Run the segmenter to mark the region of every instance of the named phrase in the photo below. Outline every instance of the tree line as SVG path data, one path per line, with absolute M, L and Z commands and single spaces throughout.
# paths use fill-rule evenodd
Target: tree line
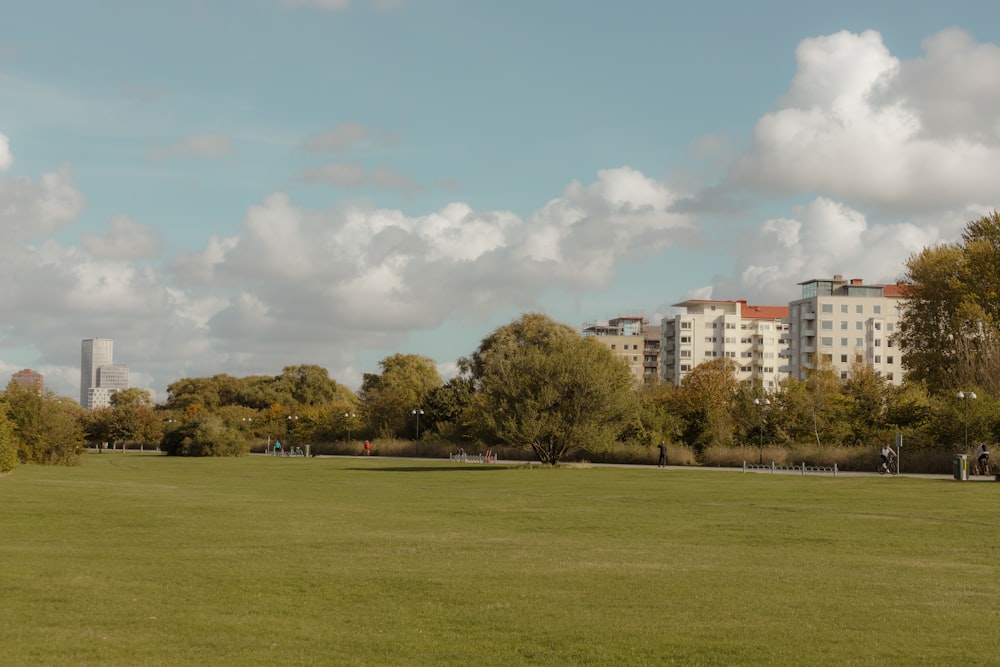
M 805 379 L 789 378 L 772 392 L 737 380 L 735 363 L 725 357 L 697 365 L 679 386 L 653 383 L 637 385 L 625 364 L 598 342 L 539 313 L 528 313 L 489 334 L 472 354 L 459 360 L 459 374 L 444 382 L 431 358 L 399 353 L 381 360 L 378 373 L 365 374 L 357 393 L 331 379 L 327 370 L 315 365 L 287 366 L 278 376 L 184 378 L 170 385 L 165 403 L 154 406 L 145 392 L 133 389 L 114 394 L 111 407 L 86 413 L 74 401 L 11 384 L 0 398 L 0 471 L 11 469 L 16 462 L 74 464 L 87 443 L 144 443 L 174 455 L 243 455 L 253 440 L 322 443 L 362 439 L 434 439 L 465 447 L 505 447 L 525 450 L 545 464 L 557 464 L 571 451 L 603 453 L 616 444 L 644 448 L 660 442 L 681 443 L 700 453 L 711 447 L 748 447 L 812 442 L 821 447 L 879 446 L 902 434 L 911 447 L 954 447 L 967 441 L 993 443 L 1000 437 L 1000 345 L 1000 214 L 994 212 L 968 224 L 959 242 L 924 249 L 906 260 L 908 298 L 902 305 L 897 340 L 908 375 L 898 387 L 859 362 L 844 379 L 820 360 Z M 976 393 L 977 400 L 957 399 L 957 391 Z

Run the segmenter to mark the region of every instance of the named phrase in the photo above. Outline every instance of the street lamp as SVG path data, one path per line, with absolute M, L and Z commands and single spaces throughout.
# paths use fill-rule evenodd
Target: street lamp
M 424 415 L 424 411 L 421 409 L 414 409 L 412 412 L 416 419 L 416 439 L 419 440 L 419 421 L 420 415 Z
M 968 426 L 969 422 L 968 413 L 969 399 L 976 399 L 977 395 L 973 392 L 967 392 L 959 391 L 956 395 L 956 397 L 964 401 L 965 413 L 965 425 L 964 446 L 966 451 L 968 451 Z
M 344 417 L 347 425 L 347 441 L 350 441 L 351 427 L 351 421 L 349 420 L 356 418 L 356 413 L 344 413 Z
M 770 405 L 771 403 L 768 398 L 759 399 L 755 398 L 752 403 L 760 408 L 760 423 L 759 456 L 759 464 L 762 464 L 763 441 L 764 429 L 764 408 Z

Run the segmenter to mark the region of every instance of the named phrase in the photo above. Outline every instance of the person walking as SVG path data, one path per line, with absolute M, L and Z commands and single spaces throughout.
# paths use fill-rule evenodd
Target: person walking
M 665 443 L 661 442 L 659 445 L 659 456 L 658 467 L 664 468 L 667 464 L 667 449 Z
M 364 453 L 365 457 L 370 455 L 371 446 L 370 441 L 366 440 L 364 443 Z

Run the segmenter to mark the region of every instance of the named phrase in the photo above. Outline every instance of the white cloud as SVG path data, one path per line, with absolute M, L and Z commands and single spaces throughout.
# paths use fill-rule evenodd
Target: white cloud
M 926 221 L 911 221 L 888 224 L 871 224 L 861 212 L 821 196 L 805 205 L 793 208 L 793 217 L 768 219 L 759 228 L 740 237 L 734 255 L 736 260 L 732 277 L 716 279 L 714 291 L 718 298 L 743 298 L 769 305 L 783 305 L 798 297 L 796 283 L 815 278 L 831 277 L 836 274 L 864 279 L 866 283 L 891 283 L 902 277 L 906 258 L 927 246 L 939 243 L 953 232 L 954 226 L 945 228 Z
M 209 160 L 217 160 L 233 156 L 232 140 L 228 135 L 207 133 L 191 135 L 184 138 L 165 148 L 154 148 L 150 153 L 152 158 L 158 160 L 170 157 L 185 157 Z
M 421 185 L 409 177 L 384 166 L 378 166 L 370 171 L 366 170 L 364 166 L 356 162 L 347 163 L 343 162 L 325 164 L 319 167 L 305 170 L 302 177 L 303 182 L 309 184 L 326 184 L 348 188 L 355 188 L 369 186 L 385 190 L 391 190 L 405 192 L 414 192 L 422 189 Z
M 75 219 L 83 209 L 85 200 L 73 181 L 71 167 L 65 165 L 56 172 L 44 174 L 39 183 L 23 177 L 0 179 L 0 235 L 8 242 L 12 242 L 45 236 Z
M 110 220 L 108 233 L 102 236 L 84 235 L 82 239 L 82 246 L 93 258 L 113 260 L 135 260 L 155 258 L 160 254 L 161 246 L 160 233 L 151 226 L 136 223 L 126 215 L 118 215 Z
M 952 29 L 926 40 L 924 58 L 902 62 L 889 53 L 877 32 L 867 31 L 859 35 L 845 32 L 802 41 L 796 52 L 798 70 L 787 95 L 780 101 L 779 108 L 758 120 L 750 150 L 736 161 L 731 174 L 733 184 L 783 193 L 810 192 L 890 213 L 910 214 L 933 208 L 944 210 L 966 205 L 971 201 L 994 201 L 1000 197 L 1000 182 L 992 174 L 1000 159 L 1000 134 L 993 110 L 1000 95 L 1000 77 L 996 76 L 1000 55 L 993 45 L 975 45 L 967 34 Z
M 300 143 L 299 150 L 311 153 L 342 153 L 347 152 L 356 147 L 369 144 L 379 147 L 392 145 L 397 142 L 397 138 L 391 133 L 373 130 L 359 124 L 351 122 L 345 122 L 338 125 L 329 131 L 307 135 Z

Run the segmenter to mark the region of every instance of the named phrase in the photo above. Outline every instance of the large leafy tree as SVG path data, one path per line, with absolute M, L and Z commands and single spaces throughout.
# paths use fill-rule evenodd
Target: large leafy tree
M 380 437 L 402 437 L 415 432 L 411 426 L 413 422 L 412 410 L 427 410 L 425 403 L 431 393 L 442 385 L 442 380 L 433 360 L 424 356 L 409 354 L 395 354 L 380 361 L 381 374 L 365 374 L 360 392 L 360 406 L 365 420 L 373 432 Z
M 22 462 L 69 465 L 78 463 L 83 450 L 84 436 L 82 424 L 83 409 L 74 400 L 57 396 L 49 391 L 39 392 L 36 388 L 24 387 L 11 382 L 5 391 L 0 407 L 4 408 L 13 428 L 14 437 L 18 446 L 18 457 Z
M 744 415 L 752 401 L 736 376 L 736 362 L 727 358 L 717 358 L 698 365 L 684 378 L 672 398 L 673 411 L 682 419 L 681 429 L 683 441 L 699 451 L 710 446 L 729 446 L 735 444 L 736 428 L 736 412 L 740 415 L 745 423 L 757 423 L 758 415 Z
M 594 452 L 607 450 L 622 433 L 638 422 L 637 386 L 627 366 L 605 347 L 591 339 L 584 339 L 576 331 L 541 314 L 531 313 L 495 331 L 485 339 L 470 358 L 462 360 L 461 366 L 472 378 L 476 392 L 473 397 L 471 414 L 485 436 L 496 443 L 532 451 L 542 463 L 556 465 L 572 447 Z
M 963 387 L 976 386 L 993 393 L 1000 393 L 1000 213 L 994 212 L 968 224 L 960 242 L 927 248 L 908 259 L 905 271 L 910 296 L 902 305 L 897 340 L 902 350 L 909 378 L 926 383 L 932 392 L 944 392 Z

